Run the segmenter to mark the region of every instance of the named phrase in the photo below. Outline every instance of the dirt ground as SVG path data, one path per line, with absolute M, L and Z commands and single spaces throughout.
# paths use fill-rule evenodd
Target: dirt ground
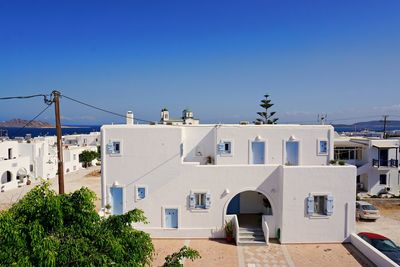
M 350 244 L 301 244 L 299 245 L 286 245 L 286 246 L 295 266 L 297 267 L 320 266 L 376 266 L 372 263 L 362 254 L 354 247 Z
M 272 243 L 268 246 L 236 246 L 232 244 L 228 244 L 222 239 L 218 240 L 206 239 L 193 239 L 189 240 L 179 239 L 153 239 L 155 250 L 154 260 L 152 266 L 162 266 L 165 257 L 171 253 L 178 251 L 184 244 L 199 251 L 202 258 L 194 261 L 185 260 L 184 266 L 205 266 L 232 267 L 237 266 L 241 267 L 278 266 L 285 266 L 290 267 L 297 266 L 301 267 L 324 266 L 330 266 L 334 267 L 339 266 L 376 266 L 350 244 L 313 244 L 281 245 L 276 243 Z
M 375 221 L 361 220 L 356 223 L 356 232 L 371 232 L 380 234 L 385 236 L 391 239 L 398 245 L 400 245 L 400 200 L 398 199 L 393 200 L 387 199 L 370 199 L 368 200 L 363 200 L 374 205 L 379 209 L 381 216 L 382 217 Z
M 69 193 L 81 188 L 82 187 L 87 187 L 95 192 L 98 198 L 95 202 L 96 207 L 99 211 L 101 204 L 100 200 L 101 194 L 101 181 L 99 176 L 86 176 L 90 173 L 95 173 L 100 170 L 100 166 L 94 166 L 86 169 L 82 169 L 75 172 L 64 175 L 65 192 Z M 31 185 L 25 185 L 19 188 L 3 192 L 0 193 L 0 210 L 8 208 L 14 203 L 18 201 L 21 198 L 35 186 L 40 183 L 40 179 L 32 181 Z M 58 181 L 57 177 L 49 180 L 51 183 L 51 187 L 58 192 Z

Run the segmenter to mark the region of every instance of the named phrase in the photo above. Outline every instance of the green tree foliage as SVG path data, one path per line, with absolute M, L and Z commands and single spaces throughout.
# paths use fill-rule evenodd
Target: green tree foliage
M 99 153 L 95 151 L 85 150 L 79 155 L 79 162 L 83 162 L 85 166 L 86 167 L 90 166 L 92 161 L 95 159 L 97 159 L 99 157 Z
M 253 122 L 256 124 L 276 124 L 278 120 L 278 118 L 271 118 L 277 113 L 275 112 L 269 112 L 269 108 L 270 108 L 275 104 L 271 103 L 271 100 L 267 98 L 269 98 L 269 95 L 265 94 L 264 97 L 266 99 L 262 99 L 261 102 L 260 107 L 264 108 L 263 109 L 263 111 L 257 113 L 260 117 L 261 118 L 257 118 L 256 121 Z
M 185 246 L 180 249 L 180 251 L 167 256 L 165 259 L 165 263 L 164 263 L 163 267 L 180 267 L 184 265 L 182 263 L 181 265 L 181 260 L 185 258 L 187 258 L 193 261 L 196 259 L 201 258 L 199 252 L 186 246 Z
M 86 188 L 81 189 L 70 194 L 58 195 L 50 189 L 48 183 L 44 183 L 34 188 L 8 210 L 0 211 L 0 266 L 106 266 L 110 265 L 123 266 L 143 266 L 150 265 L 154 249 L 149 235 L 133 228 L 131 224 L 135 222 L 147 222 L 143 212 L 137 209 L 130 211 L 123 215 L 110 216 L 106 218 L 100 218 L 95 209 L 93 202 L 96 198 L 95 193 Z

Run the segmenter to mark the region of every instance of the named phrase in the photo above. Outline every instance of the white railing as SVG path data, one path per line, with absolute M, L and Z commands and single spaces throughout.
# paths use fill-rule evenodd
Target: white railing
M 234 215 L 232 219 L 233 221 L 233 234 L 235 239 L 235 243 L 238 244 L 239 238 L 239 225 L 237 215 Z
M 387 267 L 393 267 L 398 266 L 398 265 L 385 255 L 381 252 L 379 251 L 360 237 L 356 234 L 352 233 L 350 237 L 350 240 L 353 246 L 354 246 L 371 261 L 378 266 Z
M 262 218 L 262 229 L 263 231 L 266 244 L 267 246 L 269 243 L 269 229 L 267 221 L 268 216 L 263 215 Z

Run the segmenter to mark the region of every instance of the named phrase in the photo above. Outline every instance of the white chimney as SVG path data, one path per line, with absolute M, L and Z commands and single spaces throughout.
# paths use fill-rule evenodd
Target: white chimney
M 129 125 L 133 125 L 134 121 L 134 115 L 132 111 L 127 111 L 126 116 L 126 124 Z

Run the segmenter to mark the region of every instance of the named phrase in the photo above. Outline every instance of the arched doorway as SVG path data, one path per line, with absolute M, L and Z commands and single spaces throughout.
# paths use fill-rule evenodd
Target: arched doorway
M 1 183 L 4 184 L 10 182 L 11 182 L 12 178 L 12 173 L 9 171 L 7 171 L 3 173 L 1 177 Z
M 226 210 L 226 215 L 231 215 L 235 214 L 238 219 L 240 227 L 259 227 L 261 224 L 261 219 L 263 215 L 273 216 L 273 211 L 271 203 L 267 197 L 262 193 L 257 191 L 247 190 L 237 194 L 230 200 Z
M 21 168 L 17 171 L 17 175 L 16 177 L 18 181 L 18 182 L 22 183 L 24 178 L 26 178 L 28 175 L 28 173 L 26 169 L 25 168 Z

